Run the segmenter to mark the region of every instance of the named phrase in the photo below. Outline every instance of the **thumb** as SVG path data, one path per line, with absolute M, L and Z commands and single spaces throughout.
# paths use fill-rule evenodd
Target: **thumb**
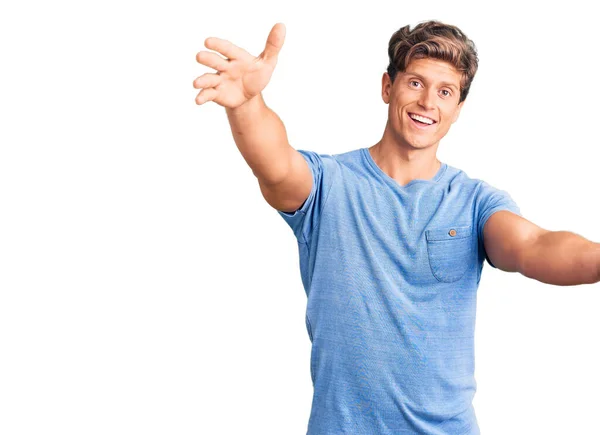
M 276 23 L 272 29 L 267 39 L 265 49 L 261 55 L 264 60 L 269 60 L 276 59 L 283 45 L 285 39 L 286 29 L 284 23 Z

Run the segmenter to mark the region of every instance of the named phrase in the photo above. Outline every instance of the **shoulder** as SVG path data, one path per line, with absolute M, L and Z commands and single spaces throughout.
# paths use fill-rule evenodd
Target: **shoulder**
M 470 177 L 464 170 L 448 165 L 448 176 L 449 184 L 455 187 L 460 186 L 474 195 L 477 202 L 485 201 L 491 197 L 496 197 L 511 198 L 507 191 L 497 187 L 486 181 L 480 178 Z

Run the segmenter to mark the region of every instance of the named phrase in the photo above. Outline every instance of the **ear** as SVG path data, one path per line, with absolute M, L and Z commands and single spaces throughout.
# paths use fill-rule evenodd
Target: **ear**
M 386 72 L 385 71 L 382 77 L 382 97 L 383 101 L 387 104 L 389 104 L 391 92 L 392 92 L 392 85 L 390 77 L 388 73 Z
M 460 113 L 465 102 L 465 100 L 464 100 L 460 103 L 459 103 L 454 114 L 452 122 L 453 124 L 458 118 Z

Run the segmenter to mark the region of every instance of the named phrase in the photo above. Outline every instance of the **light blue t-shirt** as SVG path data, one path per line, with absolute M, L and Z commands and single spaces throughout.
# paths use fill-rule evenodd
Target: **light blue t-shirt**
M 403 187 L 378 167 L 366 147 L 340 154 L 329 155 L 298 149 L 311 167 L 313 186 L 309 196 L 300 209 L 292 213 L 278 211 L 292 229 L 298 242 L 301 279 L 307 295 L 306 326 L 312 345 L 310 368 L 314 391 L 308 430 L 308 435 L 349 434 L 379 434 L 476 435 L 480 433 L 472 402 L 476 389 L 474 374 L 474 334 L 477 290 L 486 254 L 483 245 L 483 225 L 495 211 L 508 210 L 520 215 L 520 210 L 509 194 L 444 163 L 432 180 L 414 180 Z

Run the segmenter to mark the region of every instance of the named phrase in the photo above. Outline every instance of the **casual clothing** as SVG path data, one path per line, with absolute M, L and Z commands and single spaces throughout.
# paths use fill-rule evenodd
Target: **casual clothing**
M 298 150 L 308 162 L 313 178 L 312 191 L 302 207 L 293 213 L 278 211 L 293 231 L 298 243 L 301 279 L 307 295 L 306 326 L 312 345 L 310 364 L 314 393 L 308 428 L 308 435 L 347 434 L 383 434 L 476 435 L 480 433 L 472 403 L 476 388 L 474 376 L 474 336 L 477 290 L 486 256 L 483 244 L 483 225 L 495 211 L 508 210 L 520 215 L 520 210 L 509 194 L 444 163 L 432 180 L 415 179 L 403 187 L 379 168 L 366 147 L 336 155 L 318 154 L 312 151 Z

